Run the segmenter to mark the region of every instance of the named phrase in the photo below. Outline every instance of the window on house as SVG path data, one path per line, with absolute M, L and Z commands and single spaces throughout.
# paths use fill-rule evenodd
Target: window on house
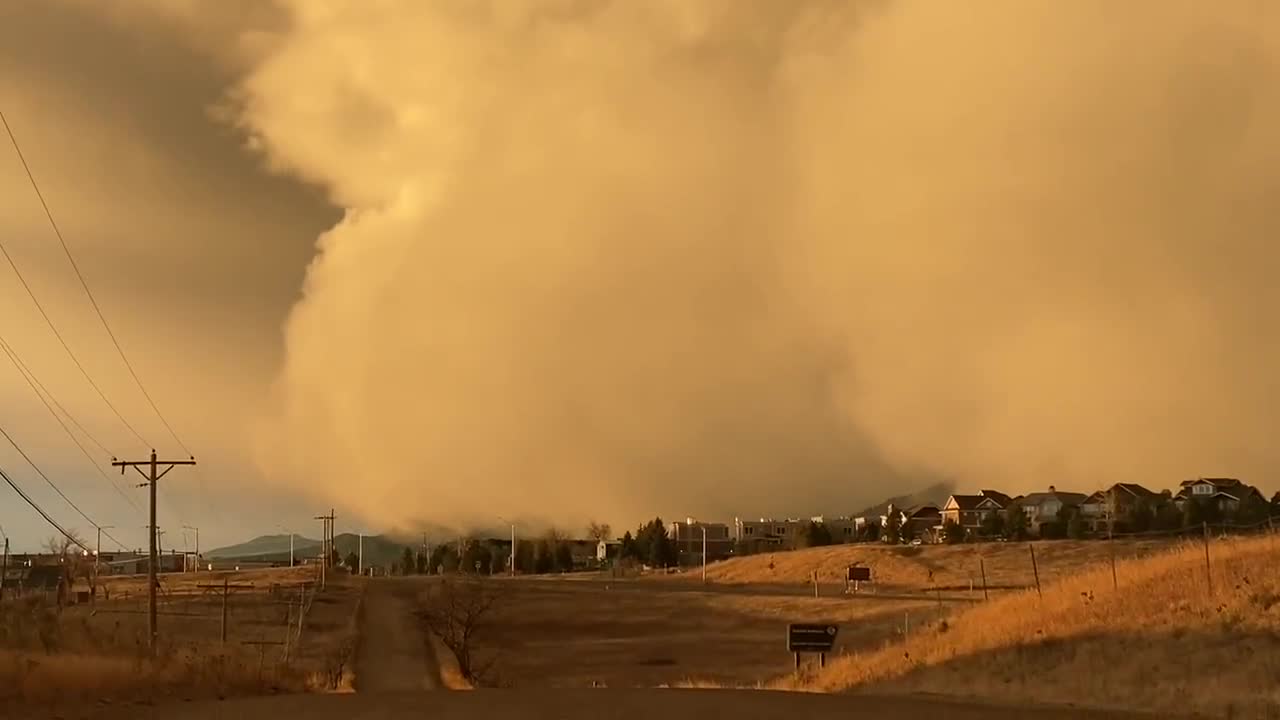
M 1205 484 L 1193 486 L 1193 494 L 1200 495 L 1207 495 L 1212 493 L 1214 489 L 1211 485 Z
M 843 528 L 843 534 L 847 536 L 852 534 L 852 528 L 847 526 Z
M 753 535 L 754 533 L 754 527 L 745 527 L 744 530 L 744 534 L 749 535 Z

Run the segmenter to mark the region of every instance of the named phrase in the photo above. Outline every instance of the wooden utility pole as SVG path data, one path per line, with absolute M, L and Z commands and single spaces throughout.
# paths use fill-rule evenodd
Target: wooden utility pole
M 5 580 L 7 573 L 8 561 L 10 545 L 8 537 L 4 538 L 3 560 L 1 565 L 0 563 L 0 600 L 4 598 Z
M 197 587 L 204 590 L 217 590 L 221 592 L 222 599 L 221 606 L 221 616 L 220 637 L 221 643 L 226 644 L 228 633 L 228 613 L 229 595 L 231 591 L 239 589 L 252 589 L 255 587 L 251 584 L 230 584 L 228 579 L 224 579 L 221 584 L 198 584 Z
M 1034 550 L 1034 546 L 1032 543 L 1028 543 L 1033 570 L 1038 596 L 1042 599 L 1041 585 L 1038 573 L 1038 567 L 1035 556 Z
M 1202 523 L 1203 531 L 1203 540 L 1205 559 L 1207 584 L 1209 595 L 1212 596 L 1213 590 L 1209 546 L 1209 531 L 1207 521 Z
M 980 570 L 982 582 L 982 586 L 984 597 L 984 601 L 989 599 L 988 587 L 985 572 L 985 564 L 983 558 L 979 557 L 980 566 Z
M 195 459 L 172 461 L 159 461 L 153 448 L 148 461 L 122 461 L 113 458 L 112 465 L 120 467 L 122 476 L 127 467 L 132 467 L 148 481 L 144 484 L 149 487 L 149 552 L 148 575 L 148 646 L 151 654 L 155 655 L 158 639 L 157 610 L 157 550 L 156 517 L 157 486 L 159 480 L 177 465 L 196 465 Z M 142 466 L 149 466 L 149 473 L 143 473 Z M 158 471 L 158 466 L 162 464 L 168 466 L 162 471 Z
M 333 528 L 335 517 L 334 510 L 331 508 L 330 512 L 326 515 L 315 516 L 315 520 L 321 520 L 323 524 L 322 542 L 320 564 L 320 579 L 321 587 L 324 587 L 327 575 L 327 569 L 331 561 L 333 546 Z

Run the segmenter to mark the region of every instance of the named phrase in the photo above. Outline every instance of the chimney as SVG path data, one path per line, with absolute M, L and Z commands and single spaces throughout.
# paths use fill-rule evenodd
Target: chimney
M 1050 493 L 1055 493 L 1056 489 L 1054 485 L 1050 485 L 1048 489 Z

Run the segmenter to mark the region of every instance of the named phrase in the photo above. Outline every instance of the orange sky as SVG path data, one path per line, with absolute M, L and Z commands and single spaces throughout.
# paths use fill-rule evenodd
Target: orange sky
M 594 516 L 627 525 L 649 515 L 839 514 L 940 477 L 1017 492 L 1053 485 L 1086 490 L 1123 479 L 1161 488 L 1198 474 L 1237 475 L 1273 490 L 1280 456 L 1269 435 L 1280 417 L 1274 325 L 1280 102 L 1280 26 L 1267 2 L 988 2 L 963 7 L 915 0 L 750 5 L 722 0 L 379 3 L 142 2 L 126 6 L 64 0 L 0 8 L 0 72 L 9 116 L 92 285 L 160 405 L 205 462 L 199 473 L 173 483 L 170 514 L 228 540 L 282 523 L 308 528 L 312 507 L 336 506 L 356 524 L 488 523 L 496 513 L 577 525 Z M 10 151 L 0 163 L 4 240 L 96 378 L 163 451 L 164 435 L 96 325 Z M 65 359 L 7 268 L 0 267 L 0 329 L 62 399 L 120 454 L 141 452 Z M 0 368 L 5 426 L 104 522 L 130 528 L 144 524 L 87 466 L 16 375 Z M 80 525 L 12 451 L 0 450 L 0 462 L 71 525 Z M 37 520 L 5 499 L 0 524 L 42 537 Z

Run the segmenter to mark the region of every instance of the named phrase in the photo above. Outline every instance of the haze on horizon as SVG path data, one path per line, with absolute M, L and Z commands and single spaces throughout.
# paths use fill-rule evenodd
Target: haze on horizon
M 13 91 L 2 100 L 73 246 L 158 400 L 205 463 L 200 478 L 168 486 L 174 514 L 217 528 L 228 541 L 288 522 L 304 533 L 313 510 L 334 505 L 356 527 L 492 524 L 498 514 L 577 527 L 592 518 L 628 527 L 645 517 L 842 513 L 942 478 L 1020 493 L 1053 484 L 1087 491 L 1123 480 L 1164 488 L 1193 475 L 1233 475 L 1274 491 L 1280 451 L 1270 437 L 1280 417 L 1280 338 L 1274 330 L 1280 265 L 1280 9 L 1251 0 L 1218 3 L 988 0 L 962 5 L 911 0 L 736 2 L 729 0 L 443 0 L 439 2 L 140 2 L 127 5 L 58 0 L 0 8 L 0 76 Z M 0 161 L 0 229 L 60 323 L 115 397 L 162 436 L 96 327 L 10 151 Z M 0 368 L 4 418 L 73 495 L 120 527 L 134 522 L 11 371 Z M 124 452 L 141 452 L 82 385 L 6 268 L 0 268 L 0 331 L 43 369 L 41 379 Z M 72 518 L 7 447 L 0 462 L 70 525 Z M 6 495 L 0 525 L 48 534 Z

